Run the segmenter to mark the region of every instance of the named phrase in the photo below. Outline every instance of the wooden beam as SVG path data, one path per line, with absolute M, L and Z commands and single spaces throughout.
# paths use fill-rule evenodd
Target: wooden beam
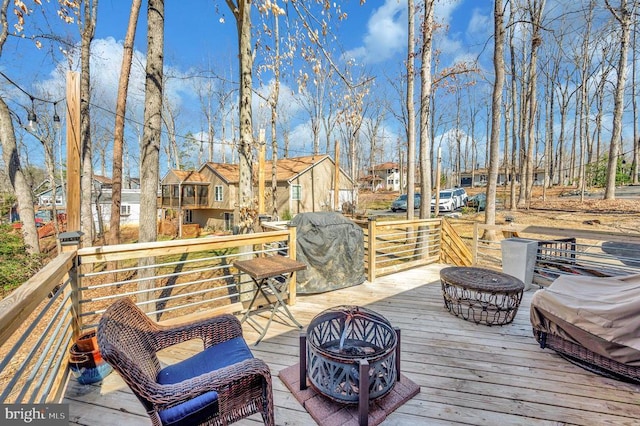
M 333 210 L 335 211 L 339 210 L 339 178 L 340 174 L 339 161 L 339 144 L 336 138 L 335 143 L 335 156 L 334 179 L 334 189 Z
M 80 122 L 80 75 L 78 72 L 68 71 L 66 75 L 66 137 L 67 169 L 67 189 L 66 204 L 67 226 L 67 231 L 79 231 L 81 227 L 80 216 L 80 183 L 81 179 Z
M 258 214 L 265 214 L 265 158 L 266 152 L 265 133 L 265 129 L 260 129 L 259 134 L 259 153 L 258 176 Z

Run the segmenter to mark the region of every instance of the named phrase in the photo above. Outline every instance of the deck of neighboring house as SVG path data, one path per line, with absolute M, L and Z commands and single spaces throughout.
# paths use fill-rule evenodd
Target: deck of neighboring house
M 439 271 L 444 265 L 433 264 L 378 278 L 374 282 L 318 295 L 298 295 L 297 303 L 290 308 L 298 320 L 306 326 L 316 314 L 329 307 L 346 304 L 365 306 L 383 315 L 402 331 L 402 373 L 421 386 L 420 393 L 389 416 L 383 425 L 490 424 L 494 425 L 569 424 L 591 425 L 600 424 L 638 424 L 640 417 L 640 387 L 595 375 L 569 363 L 548 349 L 541 350 L 533 337 L 529 317 L 529 306 L 533 291 L 526 292 L 514 323 L 500 327 L 489 327 L 468 322 L 452 315 L 445 310 L 440 288 Z M 100 384 L 82 386 L 72 378 L 63 401 L 70 404 L 71 424 L 92 425 L 146 425 L 151 424 L 141 405 L 116 373 L 112 373 Z M 305 425 L 315 423 L 277 376 L 279 371 L 298 362 L 299 331 L 295 328 L 274 322 L 264 340 L 257 346 L 251 346 L 254 355 L 266 361 L 272 369 L 276 418 L 277 425 Z M 165 351 L 160 358 L 169 363 L 186 358 L 201 347 L 193 341 Z M 257 339 L 257 333 L 245 323 L 245 337 L 251 344 Z M 259 414 L 237 424 L 254 424 L 261 421 Z

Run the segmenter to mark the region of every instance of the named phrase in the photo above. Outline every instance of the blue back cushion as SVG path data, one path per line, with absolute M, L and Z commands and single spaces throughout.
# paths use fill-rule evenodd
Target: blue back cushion
M 157 383 L 162 384 L 175 384 L 244 360 L 253 358 L 253 355 L 242 337 L 237 337 L 209 348 L 187 359 L 164 368 L 157 374 Z M 160 417 L 164 425 L 179 426 L 197 424 L 218 413 L 218 394 L 214 391 L 210 391 L 184 403 L 159 412 Z

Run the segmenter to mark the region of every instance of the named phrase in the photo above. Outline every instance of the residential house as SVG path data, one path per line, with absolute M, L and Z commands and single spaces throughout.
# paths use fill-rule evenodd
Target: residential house
M 92 198 L 92 211 L 97 232 L 102 233 L 107 226 L 110 220 L 112 197 L 112 179 L 101 175 L 94 175 L 93 179 Z M 135 179 L 127 181 L 121 192 L 120 221 L 120 225 L 138 225 L 140 214 L 140 194 L 139 181 Z M 50 210 L 55 199 L 56 209 L 60 212 L 66 210 L 66 195 L 63 184 L 56 183 L 55 192 L 55 197 L 49 180 L 46 180 L 35 188 L 35 193 L 36 203 L 40 210 Z
M 234 222 L 235 199 L 239 178 L 239 169 L 238 165 L 215 163 L 206 163 L 198 171 L 170 170 L 161 181 L 161 195 L 160 206 L 164 211 L 173 210 L 182 218 L 181 223 L 197 223 L 204 227 L 228 230 L 232 229 Z
M 329 211 L 333 210 L 336 164 L 330 156 L 326 155 L 278 159 L 277 164 L 277 210 L 279 216 L 288 215 L 293 216 L 299 213 L 306 212 Z M 340 168 L 338 174 L 338 205 L 336 209 L 340 209 L 344 202 L 357 203 L 357 194 L 355 182 Z M 272 161 L 266 161 L 265 176 L 267 192 L 270 192 Z M 270 205 L 269 198 L 265 205 Z
M 400 191 L 400 170 L 398 164 L 393 162 L 387 162 L 373 166 L 368 169 L 369 174 L 360 181 L 374 190 Z
M 233 230 L 239 215 L 237 203 L 239 184 L 239 166 L 234 164 L 215 163 L 207 162 L 197 171 L 188 171 L 172 170 L 161 180 L 162 194 L 160 204 L 164 210 L 173 209 L 181 211 L 183 223 L 196 223 L 203 227 L 224 230 Z M 298 213 L 331 210 L 333 203 L 335 164 L 333 160 L 326 155 L 278 159 L 276 164 L 277 168 L 276 177 L 277 209 L 279 217 L 292 216 Z M 339 208 L 344 202 L 355 201 L 356 197 L 353 181 L 340 168 L 339 173 Z M 271 181 L 272 161 L 266 161 L 264 170 L 265 192 L 264 196 L 265 211 L 261 213 L 271 216 Z M 258 170 L 254 167 L 254 195 L 258 198 Z

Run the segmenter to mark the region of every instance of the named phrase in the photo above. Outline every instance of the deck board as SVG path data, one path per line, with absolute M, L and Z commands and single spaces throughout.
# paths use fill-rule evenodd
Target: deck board
M 318 295 L 298 295 L 296 306 L 290 307 L 298 321 L 305 325 L 322 310 L 341 304 L 355 304 L 365 306 L 383 315 L 402 331 L 402 372 L 422 387 L 420 393 L 389 416 L 383 424 L 387 426 L 413 424 L 419 425 L 486 424 L 520 425 L 597 424 L 637 424 L 640 417 L 640 387 L 597 376 L 567 362 L 551 351 L 540 349 L 533 338 L 529 318 L 529 306 L 533 291 L 526 292 L 514 322 L 510 325 L 489 327 L 468 322 L 449 314 L 444 307 L 440 290 L 438 272 L 442 265 L 431 265 L 378 278 L 375 282 Z M 64 401 L 70 404 L 71 424 L 92 425 L 148 425 L 149 421 L 142 407 L 116 373 L 107 377 L 102 384 L 82 386 L 71 380 Z M 298 330 L 282 320 L 275 320 L 264 339 L 258 346 L 251 346 L 255 356 L 268 362 L 274 377 L 274 392 L 276 423 L 280 425 L 299 425 L 314 424 L 311 418 L 277 377 L 279 371 L 298 362 Z M 188 342 L 161 353 L 160 358 L 165 364 L 183 359 L 201 348 L 201 344 Z M 245 338 L 251 345 L 259 334 L 246 323 L 244 327 Z M 253 425 L 262 423 L 258 414 L 237 424 Z

